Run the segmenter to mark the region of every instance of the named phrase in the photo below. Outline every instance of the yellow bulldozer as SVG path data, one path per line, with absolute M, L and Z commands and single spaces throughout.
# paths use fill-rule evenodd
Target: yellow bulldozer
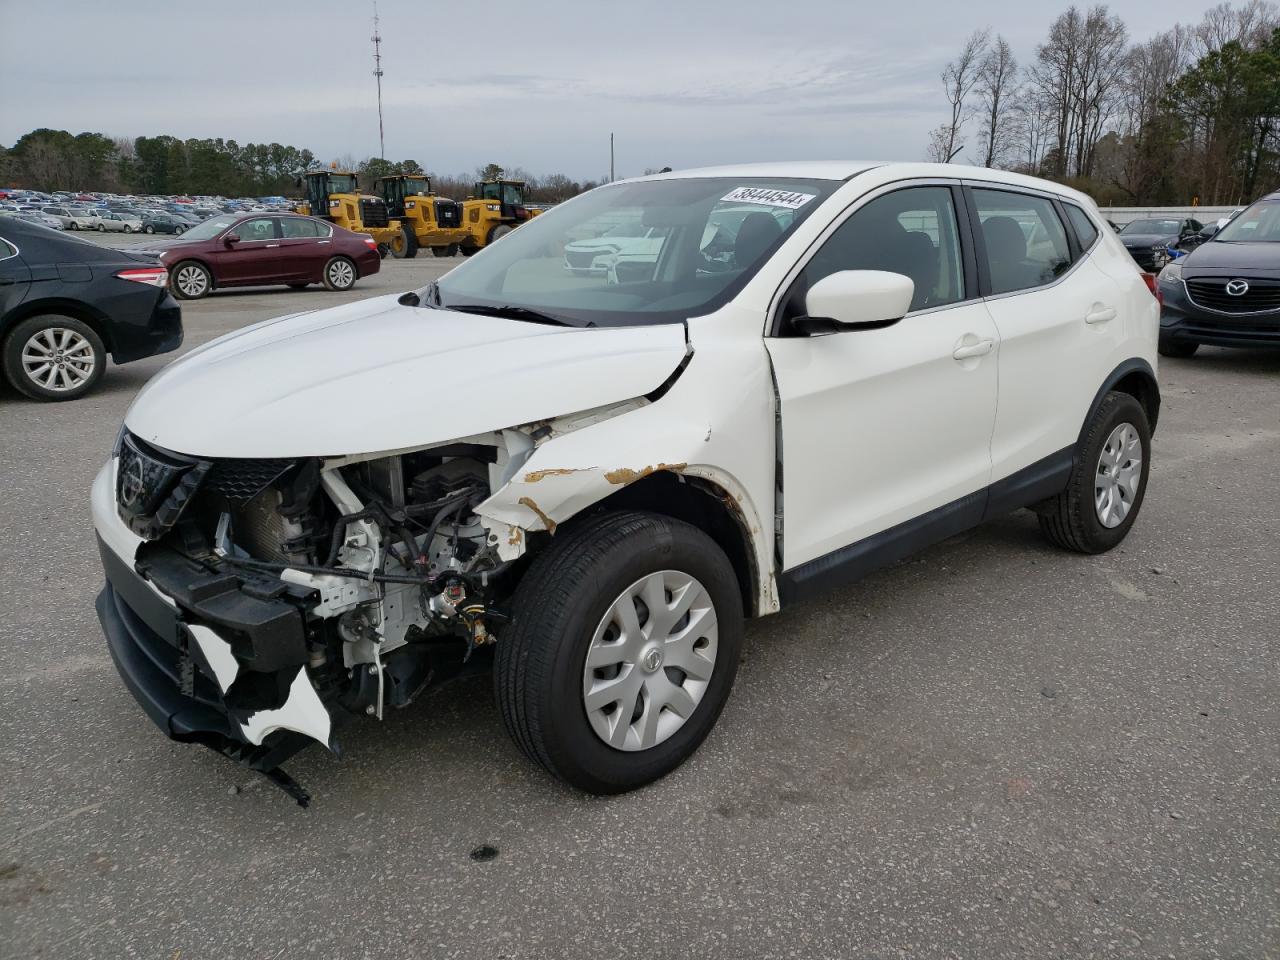
M 473 194 L 462 202 L 462 225 L 468 234 L 460 246 L 461 252 L 468 256 L 498 239 L 539 213 L 526 207 L 524 197 L 526 182 L 517 180 L 495 179 L 478 182 L 474 185 Z
M 375 189 L 386 205 L 389 216 L 398 219 L 401 225 L 401 234 L 390 242 L 390 253 L 397 258 L 413 258 L 420 248 L 429 248 L 436 257 L 454 257 L 471 235 L 462 225 L 462 206 L 454 200 L 434 195 L 429 177 L 422 175 L 401 175 L 381 177 L 376 181 Z
M 387 205 L 381 197 L 360 193 L 357 175 L 353 172 L 337 170 L 318 170 L 303 174 L 300 185 L 305 189 L 304 200 L 297 208 L 298 212 L 323 218 L 352 231 L 371 235 L 384 257 L 391 250 L 393 242 L 403 238 L 401 222 L 389 218 Z

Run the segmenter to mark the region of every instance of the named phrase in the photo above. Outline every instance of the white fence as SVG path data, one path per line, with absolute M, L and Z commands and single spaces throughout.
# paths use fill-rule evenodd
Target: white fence
M 1101 206 L 1099 209 L 1103 216 L 1120 226 L 1137 219 L 1192 218 L 1204 224 L 1209 224 L 1220 218 L 1228 216 L 1240 206 L 1219 207 L 1215 206 L 1157 207 L 1117 207 Z

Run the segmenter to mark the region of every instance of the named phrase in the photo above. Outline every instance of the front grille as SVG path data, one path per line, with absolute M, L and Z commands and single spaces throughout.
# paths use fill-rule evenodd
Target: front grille
M 212 462 L 204 483 L 204 489 L 220 494 L 232 507 L 240 507 L 252 500 L 291 466 L 294 461 L 287 459 L 220 459 Z
M 1200 277 L 1186 279 L 1185 282 L 1189 297 L 1196 305 L 1212 310 L 1227 313 L 1256 313 L 1280 310 L 1280 280 L 1273 280 L 1257 278 Z M 1243 278 L 1248 285 L 1247 291 L 1239 296 L 1227 292 L 1228 283 Z
M 459 205 L 454 201 L 446 199 L 436 199 L 435 204 L 435 215 L 438 226 L 443 227 L 459 227 L 461 223 L 461 210 Z
M 598 254 L 594 251 L 583 252 L 575 251 L 565 251 L 565 258 L 566 262 L 570 267 L 584 269 L 592 267 L 594 261 Z
M 363 225 L 367 227 L 386 227 L 389 223 L 389 218 L 386 206 L 382 201 L 376 199 L 362 198 L 360 202 L 361 220 Z

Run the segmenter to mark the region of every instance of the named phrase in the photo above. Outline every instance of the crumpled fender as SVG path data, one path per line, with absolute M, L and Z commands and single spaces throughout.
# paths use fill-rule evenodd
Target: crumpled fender
M 699 478 L 715 485 L 749 537 L 755 557 L 757 605 L 759 614 L 778 610 L 770 552 L 772 548 L 771 524 L 766 524 L 746 485 L 731 470 L 734 460 L 726 451 L 741 441 L 729 432 L 716 433 L 709 422 L 713 417 L 673 416 L 674 397 L 665 397 L 660 401 L 544 442 L 504 485 L 476 509 L 497 539 L 499 556 L 511 560 L 525 553 L 525 532 L 546 531 L 554 535 L 558 525 L 621 489 L 658 471 Z

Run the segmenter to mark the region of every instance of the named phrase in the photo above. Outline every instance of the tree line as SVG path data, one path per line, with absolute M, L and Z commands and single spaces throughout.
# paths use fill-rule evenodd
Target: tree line
M 1130 44 L 1127 25 L 1103 4 L 1083 10 L 1073 5 L 1056 18 L 1026 64 L 1020 66 L 1008 41 L 986 29 L 974 32 L 941 74 L 949 118 L 929 135 L 928 158 L 941 163 L 964 159 L 979 165 L 1018 171 L 1067 183 L 1092 195 L 1099 203 L 1124 205 L 1243 204 L 1280 187 L 1280 7 L 1264 0 L 1249 0 L 1237 7 L 1225 2 L 1209 10 L 1199 24 L 1176 25 L 1142 43 Z
M 171 136 L 125 138 L 90 132 L 72 134 L 66 131 L 42 128 L 23 135 L 8 149 L 0 147 L 0 186 L 16 186 L 42 190 L 83 190 L 130 194 L 240 196 L 300 196 L 296 181 L 302 173 L 327 166 L 309 149 L 279 144 L 244 144 L 222 139 L 181 139 Z M 519 167 L 490 164 L 479 167 L 472 173 L 431 175 L 435 191 L 458 200 L 470 194 L 476 181 L 502 176 L 527 181 L 526 198 L 533 203 L 555 203 L 597 186 L 599 181 L 576 181 L 563 174 L 535 176 Z M 424 168 L 414 159 L 394 161 L 372 156 L 359 160 L 347 154 L 329 161 L 334 167 L 358 172 L 362 189 L 371 190 L 377 177 L 395 174 L 424 174 Z

